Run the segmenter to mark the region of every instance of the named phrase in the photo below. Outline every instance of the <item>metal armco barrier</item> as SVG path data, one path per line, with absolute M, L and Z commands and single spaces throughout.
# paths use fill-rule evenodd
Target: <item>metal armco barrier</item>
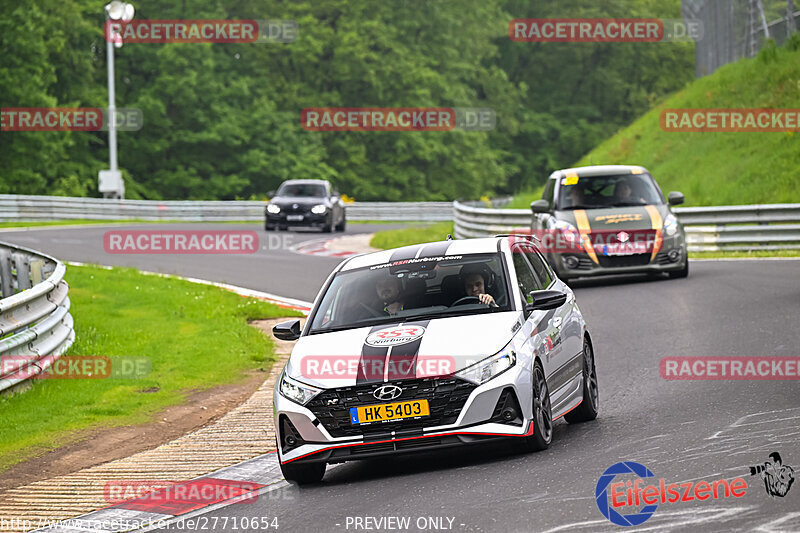
M 2 291 L 0 302 L 0 373 L 0 392 L 44 371 L 67 350 L 74 340 L 73 320 L 69 312 L 68 284 L 63 280 L 66 269 L 65 265 L 56 259 L 36 251 L 6 243 L 0 242 L 0 284 Z
M 689 251 L 738 251 L 800 249 L 800 204 L 765 204 L 761 205 L 675 208 L 674 212 L 685 226 Z M 524 229 L 530 230 L 532 214 L 528 209 L 500 209 L 480 208 L 454 202 L 453 208 L 455 216 L 455 238 L 482 237 Z
M 131 219 L 222 222 L 227 221 L 263 221 L 266 201 L 177 201 L 121 200 L 69 197 L 12 195 L 0 195 L 0 220 L 17 220 L 40 221 L 79 219 L 110 220 L 127 220 Z M 356 202 L 346 204 L 346 215 L 348 220 L 443 221 L 453 219 L 451 202 Z

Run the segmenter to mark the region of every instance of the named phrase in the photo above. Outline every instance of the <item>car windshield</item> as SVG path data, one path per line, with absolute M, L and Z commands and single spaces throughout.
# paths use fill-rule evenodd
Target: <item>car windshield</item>
M 403 321 L 497 312 L 512 310 L 500 253 L 416 258 L 340 272 L 334 277 L 311 320 L 310 334 Z M 489 294 L 492 304 L 481 303 L 481 294 Z
M 325 197 L 326 193 L 325 186 L 318 184 L 285 184 L 280 187 L 276 196 L 305 197 Z
M 647 173 L 637 174 L 605 175 L 597 176 L 566 177 L 561 179 L 557 202 L 559 210 L 589 209 L 615 207 L 634 206 L 652 204 L 664 204 L 664 199 L 653 178 Z

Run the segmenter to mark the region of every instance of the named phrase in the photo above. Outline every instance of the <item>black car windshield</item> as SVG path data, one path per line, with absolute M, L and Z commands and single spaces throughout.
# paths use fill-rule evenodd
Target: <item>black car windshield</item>
M 564 210 L 633 206 L 652 204 L 664 204 L 664 199 L 653 178 L 647 173 L 639 174 L 626 174 L 591 176 L 576 176 L 561 178 L 557 201 L 557 209 Z
M 424 257 L 371 266 L 338 273 L 331 282 L 311 320 L 310 334 L 410 320 L 488 313 L 512 310 L 501 255 L 496 253 L 452 256 Z
M 296 183 L 294 184 L 285 184 L 281 186 L 277 192 L 277 196 L 302 197 L 317 197 L 321 198 L 326 196 L 326 189 L 324 185 L 318 184 L 300 184 Z

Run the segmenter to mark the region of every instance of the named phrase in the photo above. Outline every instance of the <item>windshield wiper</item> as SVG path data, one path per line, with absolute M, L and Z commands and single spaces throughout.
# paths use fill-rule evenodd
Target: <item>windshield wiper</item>
M 586 209 L 593 209 L 606 207 L 607 206 L 597 205 L 589 205 L 577 204 L 579 205 L 574 205 L 563 207 L 560 209 L 565 210 Z

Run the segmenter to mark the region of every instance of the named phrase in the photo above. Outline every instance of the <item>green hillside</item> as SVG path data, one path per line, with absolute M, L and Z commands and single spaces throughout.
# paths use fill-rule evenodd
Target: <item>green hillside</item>
M 679 190 L 685 194 L 688 205 L 725 205 L 767 203 L 800 203 L 800 132 L 774 133 L 707 133 L 679 133 L 662 131 L 659 122 L 660 112 L 664 109 L 679 108 L 765 108 L 800 109 L 800 38 L 796 35 L 787 47 L 768 46 L 755 58 L 742 60 L 721 68 L 712 75 L 696 80 L 629 126 L 595 148 L 578 162 L 576 166 L 604 164 L 640 164 L 650 170 L 664 191 Z

